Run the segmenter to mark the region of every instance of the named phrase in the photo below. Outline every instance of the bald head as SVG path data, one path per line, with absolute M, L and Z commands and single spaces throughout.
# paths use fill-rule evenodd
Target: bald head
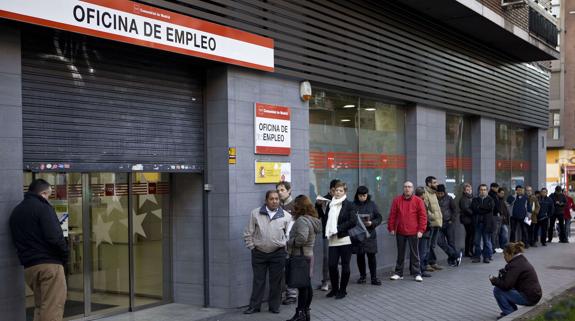
M 412 182 L 408 181 L 405 181 L 403 185 L 403 195 L 408 198 L 412 196 L 414 191 L 414 186 Z

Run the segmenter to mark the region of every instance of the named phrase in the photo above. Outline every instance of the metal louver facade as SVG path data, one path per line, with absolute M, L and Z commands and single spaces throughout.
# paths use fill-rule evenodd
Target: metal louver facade
M 32 170 L 39 166 L 66 166 L 66 171 L 86 171 L 95 170 L 126 171 L 141 165 L 141 170 L 173 171 L 172 166 L 178 166 L 178 170 L 199 171 L 203 168 L 204 142 L 202 88 L 204 72 L 196 60 L 188 57 L 86 36 L 34 27 L 26 27 L 22 33 L 22 84 L 24 167 Z
M 278 74 L 309 80 L 316 84 L 327 85 L 443 109 L 454 112 L 485 116 L 528 126 L 547 127 L 548 97 L 548 75 L 534 67 L 521 63 L 476 41 L 435 22 L 429 18 L 393 1 L 357 0 L 306 0 L 215 0 L 205 1 L 177 0 L 141 0 L 141 2 L 272 38 L 275 42 L 275 69 Z

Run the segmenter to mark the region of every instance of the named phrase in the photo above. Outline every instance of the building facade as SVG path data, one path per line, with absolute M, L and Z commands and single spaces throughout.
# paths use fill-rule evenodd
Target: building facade
M 559 17 L 561 31 L 559 35 L 561 47 L 561 58 L 552 62 L 552 69 L 550 81 L 550 107 L 547 158 L 547 184 L 549 188 L 559 185 L 566 186 L 571 193 L 575 193 L 575 128 L 573 120 L 575 116 L 575 92 L 572 88 L 575 84 L 575 57 L 575 44 L 571 38 L 567 36 L 570 32 L 575 32 L 575 1 L 568 0 L 554 1 L 556 13 Z
M 69 19 L 55 22 L 43 16 L 50 8 L 23 7 L 0 0 L 0 93 L 0 152 L 3 162 L 0 200 L 3 245 L 0 275 L 5 284 L 0 292 L 0 319 L 22 321 L 32 305 L 11 241 L 7 222 L 11 211 L 34 178 L 44 178 L 55 186 L 51 202 L 59 214 L 69 214 L 66 236 L 72 253 L 66 270 L 69 289 L 66 314 L 70 319 L 93 317 L 173 302 L 221 307 L 246 306 L 251 285 L 251 261 L 241 236 L 251 210 L 263 203 L 263 195 L 280 179 L 290 179 L 294 194 L 325 195 L 331 178 L 346 180 L 350 199 L 359 185 L 367 185 L 385 218 L 392 200 L 406 178 L 422 186 L 427 175 L 434 175 L 456 195 L 464 181 L 475 185 L 496 181 L 506 188 L 528 183 L 538 187 L 544 183 L 549 74 L 530 62 L 559 58 L 555 46 L 535 19 L 546 18 L 533 1 L 501 7 L 501 1 L 434 1 L 433 5 L 418 1 L 275 1 L 213 1 L 207 2 L 143 0 L 112 8 L 111 1 L 58 0 L 58 8 L 69 5 Z M 392 264 L 393 243 L 381 226 L 379 262 L 381 266 Z M 201 30 L 192 34 L 176 30 L 172 23 Z M 302 84 L 312 84 L 309 100 L 302 99 Z M 321 264 L 316 264 L 316 278 L 320 277 Z

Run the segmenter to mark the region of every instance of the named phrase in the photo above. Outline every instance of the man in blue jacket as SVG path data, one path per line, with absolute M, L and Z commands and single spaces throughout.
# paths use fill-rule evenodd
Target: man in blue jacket
M 24 268 L 26 284 L 34 291 L 35 314 L 34 320 L 62 320 L 67 291 L 64 268 L 68 258 L 68 248 L 57 216 L 48 199 L 52 192 L 50 184 L 42 179 L 37 179 L 31 183 L 23 201 L 15 207 L 10 217 L 10 225 L 12 237 L 20 261 Z
M 513 201 L 513 204 L 511 218 L 511 222 L 510 242 L 514 242 L 517 240 L 521 240 L 525 244 L 525 248 L 529 248 L 528 235 L 528 226 L 525 222 L 525 219 L 531 211 L 528 205 L 528 197 L 524 195 L 524 190 L 522 186 L 518 185 L 515 190 L 516 190 L 516 195 Z

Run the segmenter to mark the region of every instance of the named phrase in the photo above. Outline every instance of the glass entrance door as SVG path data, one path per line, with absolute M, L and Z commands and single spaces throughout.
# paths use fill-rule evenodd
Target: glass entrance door
M 84 256 L 83 209 L 82 175 L 78 173 L 38 173 L 35 178 L 40 178 L 45 180 L 53 186 L 52 193 L 49 199 L 62 223 L 63 234 L 67 241 L 70 253 L 68 263 L 65 269 L 68 291 L 64 314 L 65 318 L 76 318 L 85 315 L 84 284 Z M 33 320 L 34 314 L 34 305 L 32 291 L 28 288 L 26 290 L 26 310 L 27 320 Z M 24 191 L 26 191 L 33 178 L 32 173 L 25 173 Z
M 65 268 L 68 290 L 64 317 L 69 320 L 106 313 L 124 311 L 146 305 L 163 302 L 168 296 L 169 292 L 164 281 L 169 270 L 166 266 L 167 262 L 164 253 L 168 253 L 169 242 L 165 232 L 167 228 L 165 218 L 170 212 L 169 173 L 25 173 L 24 192 L 34 178 L 43 178 L 53 186 L 53 193 L 49 199 L 59 217 L 69 217 L 62 226 L 70 251 L 70 259 Z M 32 320 L 34 313 L 32 290 L 27 289 L 27 320 Z

